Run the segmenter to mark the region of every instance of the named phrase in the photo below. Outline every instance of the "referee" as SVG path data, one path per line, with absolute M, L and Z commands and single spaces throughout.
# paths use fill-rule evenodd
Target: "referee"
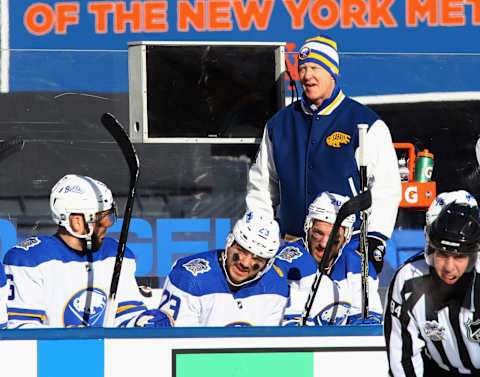
M 384 330 L 389 362 L 389 375 L 394 376 L 447 376 L 480 375 L 480 260 L 477 264 L 477 254 L 480 248 L 480 211 L 478 207 L 454 202 L 445 206 L 435 220 L 426 227 L 426 244 L 425 251 L 411 258 L 396 272 L 388 291 L 384 324 Z

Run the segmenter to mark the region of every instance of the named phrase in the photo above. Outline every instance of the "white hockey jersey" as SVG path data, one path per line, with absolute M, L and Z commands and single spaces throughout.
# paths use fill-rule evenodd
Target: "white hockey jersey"
M 8 328 L 43 327 L 67 327 L 102 326 L 118 243 L 113 239 L 106 237 L 100 249 L 95 252 L 82 255 L 67 246 L 57 235 L 47 237 L 32 237 L 27 239 L 8 251 L 4 259 L 5 271 L 9 277 L 11 294 L 8 301 Z M 133 253 L 127 248 L 125 252 L 117 294 L 118 307 L 114 325 L 118 327 L 133 327 L 135 320 L 146 308 L 142 301 L 135 278 L 135 261 Z
M 219 260 L 220 250 L 214 250 L 179 259 L 174 265 L 165 283 L 160 308 L 172 315 L 175 321 L 175 326 L 218 326 L 235 327 L 258 326 L 278 326 L 281 322 L 287 302 L 289 289 L 285 278 L 281 276 L 281 271 L 273 267 L 258 280 L 244 285 L 235 292 L 231 292 Z
M 7 327 L 7 302 L 8 292 L 6 276 L 4 270 L 3 266 L 0 262 L 0 329 L 3 329 Z
M 342 325 L 351 323 L 361 317 L 362 290 L 360 268 L 360 256 L 356 249 L 358 245 L 358 237 L 353 237 L 343 250 L 341 255 L 335 262 L 329 274 L 323 276 L 307 324 L 324 325 Z M 302 313 L 318 268 L 318 265 L 306 249 L 303 240 L 298 240 L 284 245 L 277 254 L 275 264 L 281 268 L 290 284 L 290 302 L 285 312 L 284 325 L 294 324 Z M 378 289 L 378 278 L 372 265 L 370 264 L 368 281 L 369 287 L 369 315 L 375 318 L 380 322 L 383 318 L 383 309 Z
M 286 309 L 283 324 L 285 326 L 298 325 L 303 312 L 318 270 L 318 264 L 305 248 L 303 243 L 300 239 L 299 241 L 286 244 L 278 252 L 276 258 L 275 265 L 279 267 L 285 275 L 290 287 L 290 297 L 289 304 Z M 307 325 L 345 325 L 351 308 L 351 296 L 350 291 L 346 286 L 341 287 L 338 283 L 334 281 L 325 273 L 322 278 L 319 286 L 307 320 Z

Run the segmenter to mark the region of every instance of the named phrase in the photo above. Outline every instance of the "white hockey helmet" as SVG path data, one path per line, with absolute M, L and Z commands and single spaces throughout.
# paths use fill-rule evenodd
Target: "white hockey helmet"
M 326 191 L 319 194 L 309 206 L 309 210 L 304 223 L 304 230 L 305 234 L 304 241 L 306 248 L 310 252 L 308 241 L 308 232 L 313 226 L 315 220 L 319 220 L 333 225 L 335 223 L 337 215 L 342 205 L 351 198 Z M 355 220 L 355 215 L 353 214 L 343 220 L 341 225 L 344 229 L 345 242 L 341 246 L 336 257 L 338 259 L 340 256 L 344 246 L 350 241 L 352 235 L 353 227 Z
M 351 198 L 326 191 L 319 194 L 310 205 L 307 216 L 306 215 L 304 226 L 305 236 L 313 225 L 313 220 L 318 220 L 333 224 L 334 224 L 338 213 L 342 205 Z M 349 240 L 351 236 L 353 225 L 355 221 L 355 215 L 353 214 L 344 219 L 341 226 L 345 228 L 345 237 Z
M 252 211 L 247 211 L 243 217 L 237 221 L 232 231 L 227 238 L 225 247 L 225 251 L 232 245 L 234 241 L 247 250 L 256 256 L 267 259 L 274 257 L 280 245 L 279 230 L 279 225 L 275 220 L 267 215 Z
M 459 191 L 444 192 L 440 193 L 431 204 L 426 213 L 426 227 L 430 226 L 433 222 L 438 216 L 444 207 L 445 207 L 449 204 L 454 202 L 458 204 L 465 204 L 471 207 L 477 206 L 477 202 L 473 195 L 468 192 L 464 190 L 457 190 Z
M 88 225 L 93 224 L 97 221 L 97 213 L 109 210 L 113 211 L 112 226 L 116 219 L 116 209 L 112 194 L 109 188 L 101 182 L 90 177 L 72 174 L 69 174 L 60 179 L 54 186 L 51 191 L 50 200 L 50 205 L 53 221 L 60 226 L 64 227 L 69 233 L 75 237 L 89 240 L 93 232 L 93 227 L 89 225 L 89 231 L 87 235 L 79 235 L 73 232 L 70 226 L 70 214 L 83 214 L 85 221 Z
M 264 273 L 270 269 L 274 261 L 274 257 L 280 246 L 279 225 L 273 218 L 266 214 L 259 212 L 248 210 L 245 215 L 236 222 L 232 231 L 227 237 L 223 254 L 223 267 L 229 283 L 235 286 L 240 286 L 252 281 L 259 279 Z M 253 278 L 239 284 L 234 283 L 230 280 L 226 266 L 227 252 L 234 242 L 238 243 L 242 247 L 258 257 L 267 259 L 267 263 L 264 268 L 259 271 Z

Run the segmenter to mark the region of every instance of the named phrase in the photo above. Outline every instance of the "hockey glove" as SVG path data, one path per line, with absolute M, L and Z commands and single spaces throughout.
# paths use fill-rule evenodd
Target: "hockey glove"
M 367 237 L 368 246 L 368 250 L 369 256 L 368 257 L 375 269 L 377 274 L 380 274 L 383 268 L 385 251 L 385 241 L 379 238 L 371 236 Z
M 150 310 L 147 310 L 138 317 L 135 322 L 135 327 L 155 328 L 166 327 L 173 327 L 174 323 L 173 318 L 167 313 L 158 309 L 154 309 Z
M 361 318 L 361 316 L 360 315 L 356 315 L 349 317 L 347 324 L 350 325 L 377 325 L 382 324 L 383 319 L 383 315 L 373 312 L 369 312 L 367 318 Z

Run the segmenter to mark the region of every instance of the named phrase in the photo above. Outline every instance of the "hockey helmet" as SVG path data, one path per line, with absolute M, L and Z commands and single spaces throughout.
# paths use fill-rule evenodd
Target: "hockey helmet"
M 231 233 L 227 238 L 225 249 L 227 249 L 232 245 L 234 241 L 253 254 L 259 257 L 267 259 L 274 257 L 280 245 L 279 236 L 279 225 L 273 218 L 253 211 L 248 211 L 241 219 L 239 219 L 236 223 Z
M 480 249 L 480 211 L 478 206 L 471 206 L 468 204 L 460 204 L 453 202 L 444 207 L 436 218 L 430 225 L 426 227 L 426 236 L 425 257 L 428 264 L 434 267 L 434 252 L 437 250 L 450 254 L 466 254 L 470 256 L 470 260 L 466 272 L 471 271 L 477 259 L 478 252 Z
M 269 215 L 260 212 L 248 210 L 245 215 L 236 222 L 232 231 L 227 237 L 223 254 L 223 267 L 229 283 L 235 286 L 240 286 L 252 281 L 259 279 L 262 275 L 270 269 L 274 261 L 274 257 L 280 246 L 279 227 L 278 223 Z M 255 256 L 263 258 L 267 260 L 266 266 L 262 269 L 252 278 L 239 284 L 231 282 L 227 269 L 226 262 L 228 249 L 232 246 L 235 241 L 242 247 L 250 252 Z
M 97 215 L 99 212 L 110 211 L 109 215 L 112 225 L 116 222 L 116 209 L 112 194 L 109 188 L 101 182 L 90 177 L 72 174 L 70 174 L 61 178 L 54 186 L 51 191 L 50 200 L 50 205 L 53 221 L 60 226 L 64 227 L 70 234 L 78 238 L 87 238 L 91 236 L 94 228 L 90 225 L 88 235 L 79 235 L 73 232 L 71 228 L 69 219 L 71 214 L 83 214 L 86 224 L 93 224 L 98 220 Z
M 318 220 L 333 224 L 334 224 L 338 213 L 342 205 L 351 198 L 326 191 L 319 194 L 310 205 L 304 224 L 304 229 L 306 237 L 308 232 L 313 225 L 314 220 Z M 341 225 L 345 230 L 345 237 L 349 242 L 355 220 L 355 215 L 353 214 L 345 218 Z
M 464 190 L 457 190 L 459 191 L 444 192 L 439 194 L 431 204 L 426 213 L 426 218 L 425 218 L 427 228 L 435 220 L 443 208 L 447 205 L 454 202 L 458 204 L 466 204 L 472 207 L 477 206 L 477 202 L 472 194 Z

